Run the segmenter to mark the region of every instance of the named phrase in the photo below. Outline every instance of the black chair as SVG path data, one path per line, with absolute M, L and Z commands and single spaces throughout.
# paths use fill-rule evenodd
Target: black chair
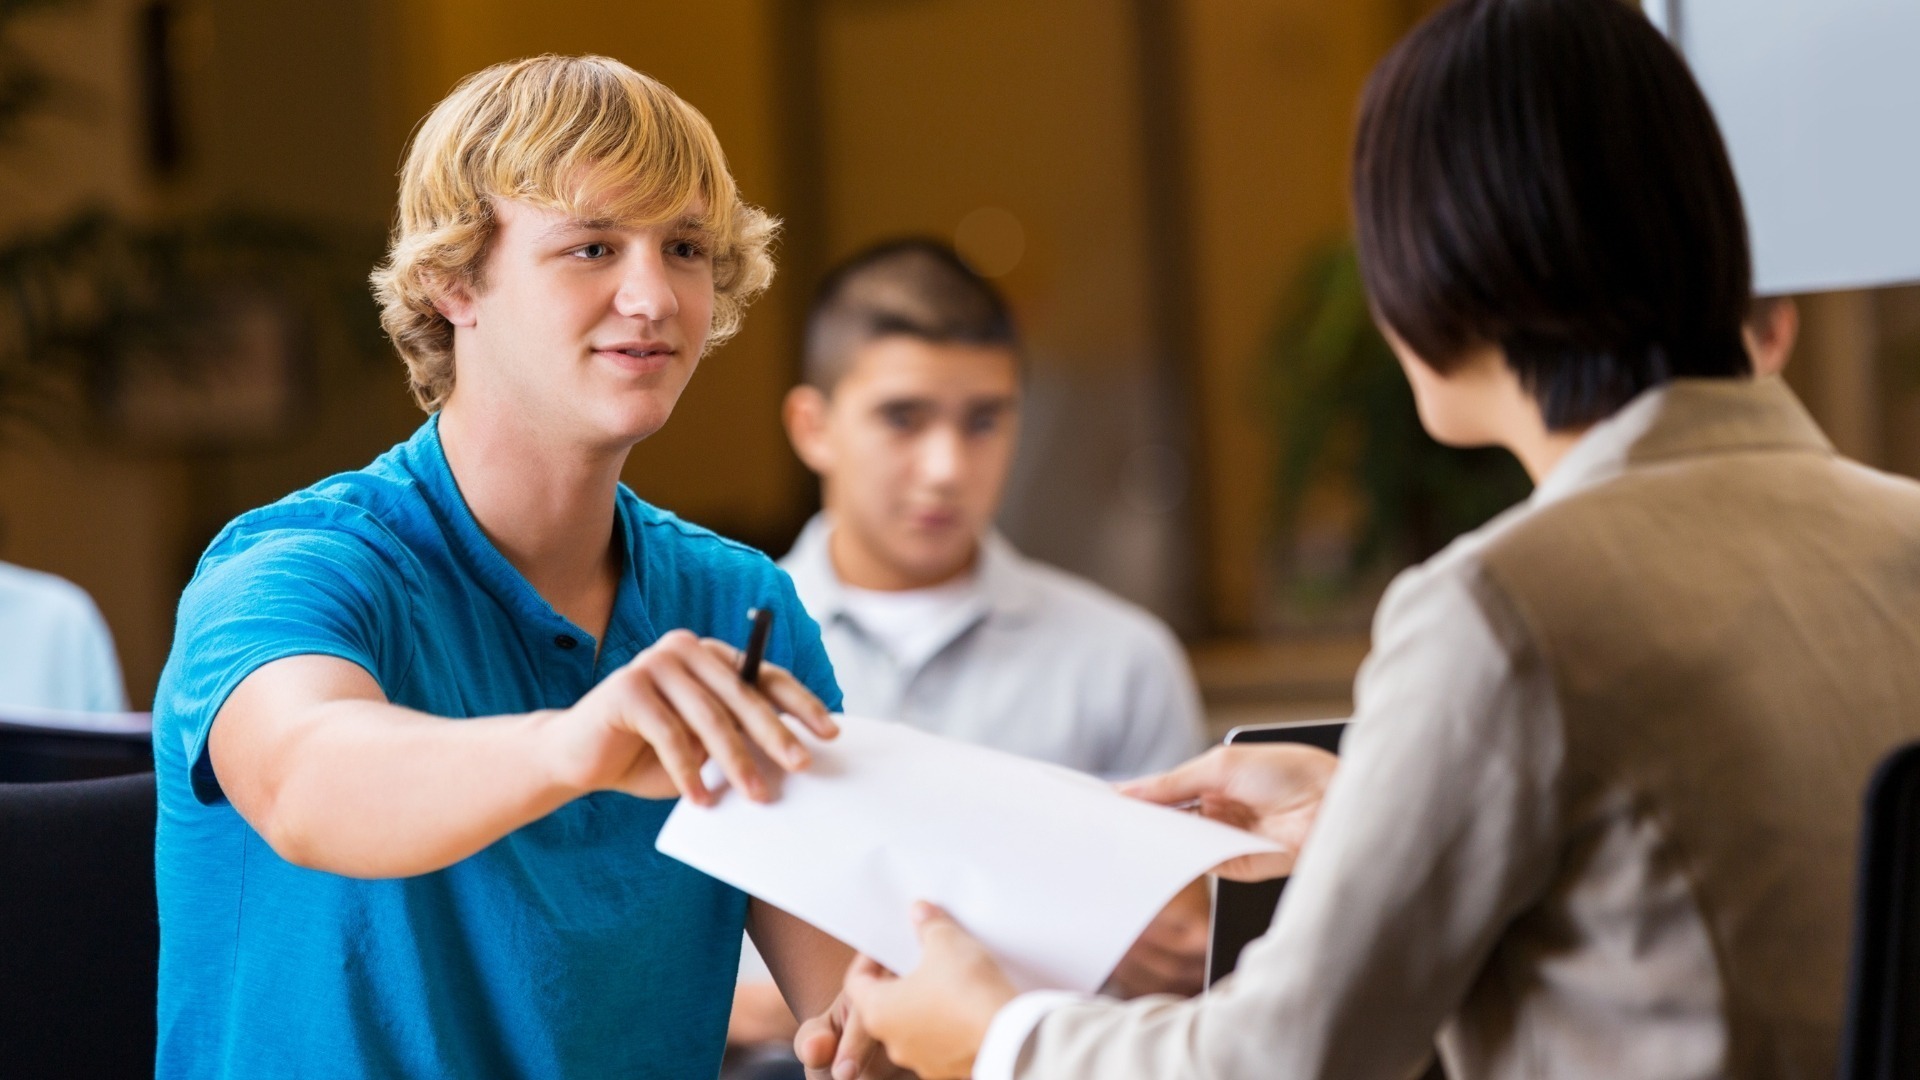
M 1861 842 L 1850 984 L 1840 1072 L 1841 1080 L 1883 1080 L 1920 1076 L 1920 742 L 1896 751 L 1878 769 L 1867 792 Z
M 150 734 L 132 730 L 99 730 L 32 720 L 0 713 L 0 784 L 78 780 L 153 771 Z
M 159 939 L 153 868 L 156 803 L 154 777 L 148 774 L 83 781 L 0 785 L 0 955 L 0 1076 L 148 1080 L 153 1076 Z

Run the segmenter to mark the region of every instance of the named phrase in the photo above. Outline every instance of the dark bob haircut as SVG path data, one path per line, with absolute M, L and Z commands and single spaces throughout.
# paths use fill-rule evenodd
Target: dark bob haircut
M 1473 347 L 1498 345 L 1554 430 L 1577 429 L 1609 416 L 1642 391 L 1676 377 L 1735 377 L 1752 371 L 1740 331 L 1750 300 L 1750 258 L 1744 214 L 1731 163 L 1708 104 L 1675 50 L 1643 17 L 1620 0 L 1456 0 L 1415 29 L 1374 72 L 1363 97 L 1354 159 L 1353 191 L 1362 274 L 1377 316 L 1432 368 L 1445 375 Z
M 883 242 L 859 252 L 830 271 L 816 293 L 809 313 L 802 374 L 804 382 L 830 395 L 861 346 L 888 336 L 906 336 L 930 343 L 1004 347 L 1018 358 L 1020 342 L 1005 298 L 947 245 L 929 238 L 909 237 Z

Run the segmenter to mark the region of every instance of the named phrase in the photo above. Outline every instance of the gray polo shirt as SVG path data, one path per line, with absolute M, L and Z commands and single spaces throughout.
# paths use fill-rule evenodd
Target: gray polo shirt
M 895 656 L 884 640 L 859 624 L 828 554 L 831 522 L 823 514 L 811 521 L 780 565 L 790 573 L 803 604 L 819 624 L 849 713 L 907 722 L 916 728 L 1117 779 L 1158 771 L 1183 761 L 1203 748 L 1202 706 L 1183 652 L 1166 626 L 1149 613 L 1077 577 L 1025 558 L 995 532 L 985 539 L 969 597 L 932 645 L 907 658 Z

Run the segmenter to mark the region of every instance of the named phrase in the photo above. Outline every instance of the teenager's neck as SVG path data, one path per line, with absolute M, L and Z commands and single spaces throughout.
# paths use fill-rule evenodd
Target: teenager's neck
M 936 588 L 960 580 L 973 571 L 978 562 L 980 544 L 976 542 L 966 558 L 953 567 L 930 573 L 918 573 L 894 565 L 873 551 L 849 530 L 837 526 L 829 533 L 828 546 L 829 560 L 835 575 L 842 585 L 871 591 L 901 592 Z
M 615 490 L 627 453 L 581 447 L 543 436 L 527 417 L 490 409 L 485 417 L 467 411 L 457 399 L 442 409 L 439 419 L 440 441 L 461 495 L 488 539 L 554 608 L 599 638 L 602 632 L 619 568 L 614 546 Z

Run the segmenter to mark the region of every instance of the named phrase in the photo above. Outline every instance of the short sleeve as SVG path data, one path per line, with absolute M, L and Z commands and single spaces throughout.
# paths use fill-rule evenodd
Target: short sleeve
M 299 655 L 329 655 L 357 664 L 386 687 L 405 670 L 412 644 L 404 582 L 393 560 L 367 539 L 344 530 L 312 529 L 276 530 L 211 551 L 181 600 L 171 661 L 156 700 L 156 737 L 176 739 L 190 765 L 194 796 L 207 804 L 222 798 L 207 750 L 210 726 L 229 695 L 251 673 L 273 661 Z
M 784 649 L 769 657 L 791 672 L 832 712 L 842 712 L 843 698 L 822 639 L 820 628 L 800 601 L 791 579 L 785 571 L 775 567 L 780 606 L 776 624 L 786 628 L 784 633 L 774 636 L 784 642 Z

